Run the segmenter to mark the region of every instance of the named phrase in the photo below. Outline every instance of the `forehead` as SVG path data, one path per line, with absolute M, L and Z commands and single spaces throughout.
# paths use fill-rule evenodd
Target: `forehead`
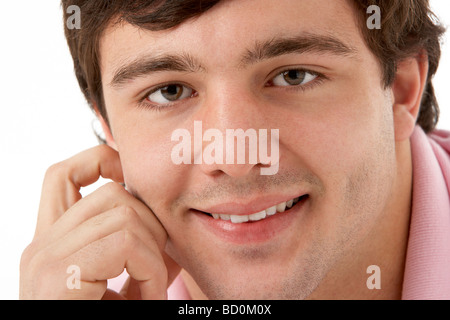
M 102 76 L 110 80 L 113 76 L 113 71 L 119 66 L 140 56 L 150 53 L 157 55 L 172 53 L 182 53 L 197 58 L 207 67 L 211 67 L 215 69 L 228 68 L 231 62 L 236 61 L 251 47 L 256 43 L 278 38 L 306 34 L 332 36 L 356 48 L 364 46 L 363 40 L 358 29 L 354 12 L 351 1 L 341 0 L 282 0 L 278 1 L 268 0 L 225 0 L 200 16 L 189 20 L 172 29 L 159 31 L 150 31 L 125 23 L 112 25 L 105 30 L 100 42 L 100 57 Z

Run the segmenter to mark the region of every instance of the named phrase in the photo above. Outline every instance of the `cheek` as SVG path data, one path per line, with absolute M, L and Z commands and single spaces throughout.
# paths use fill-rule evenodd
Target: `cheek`
M 391 102 L 382 90 L 378 89 L 372 91 L 367 89 L 379 85 L 374 83 L 370 85 L 366 83 L 365 88 L 358 87 L 357 83 L 346 83 L 353 86 L 355 90 L 348 90 L 347 86 L 340 85 L 325 93 L 318 99 L 303 106 L 300 112 L 291 114 L 292 120 L 284 123 L 291 127 L 285 131 L 290 133 L 284 137 L 288 139 L 287 145 L 296 145 L 293 149 L 302 157 L 308 158 L 313 170 L 324 176 L 339 173 L 350 173 L 356 168 L 357 163 L 368 157 L 377 157 L 378 152 L 384 153 L 383 143 L 394 144 L 393 121 Z
M 321 112 L 309 114 L 307 119 L 300 115 L 296 115 L 295 122 L 298 126 L 289 129 L 293 134 L 288 136 L 286 143 L 297 159 L 322 181 L 325 191 L 317 197 L 315 205 L 323 218 L 315 221 L 320 221 L 322 228 L 332 230 L 343 221 L 354 222 L 353 226 L 360 225 L 362 221 L 372 215 L 379 213 L 382 209 L 382 203 L 388 195 L 394 177 L 395 159 L 395 143 L 392 116 L 388 102 L 382 93 L 377 97 L 370 97 L 366 95 L 352 96 L 352 101 L 345 103 L 346 99 L 344 95 L 335 94 L 332 100 L 322 100 Z
M 167 208 L 170 203 L 183 188 L 183 179 L 180 179 L 183 170 L 181 166 L 174 165 L 171 160 L 171 144 L 161 139 L 148 139 L 153 135 L 142 135 L 143 138 L 123 139 L 118 143 L 118 147 L 124 174 L 125 182 L 128 188 L 139 195 L 143 201 L 152 208 L 156 215 Z
M 302 117 L 297 117 L 296 123 L 300 124 L 297 128 L 287 129 L 292 134 L 286 135 L 285 143 L 299 158 L 304 159 L 304 163 L 308 168 L 319 176 L 324 177 L 332 177 L 337 174 L 350 172 L 354 166 L 354 162 L 363 156 L 373 139 L 374 130 L 367 126 L 359 124 L 357 119 L 351 119 L 343 113 L 333 111 L 316 118 L 309 117 L 307 120 Z

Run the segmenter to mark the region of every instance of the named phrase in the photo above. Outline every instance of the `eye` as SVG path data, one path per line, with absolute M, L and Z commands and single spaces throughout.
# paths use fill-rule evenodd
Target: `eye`
M 299 69 L 293 69 L 282 72 L 275 77 L 271 81 L 273 85 L 280 86 L 294 86 L 303 85 L 308 83 L 312 81 L 318 77 L 318 75 L 314 73 Z
M 145 98 L 151 102 L 159 104 L 165 104 L 173 102 L 187 98 L 193 96 L 194 90 L 180 84 L 169 84 L 169 85 L 159 88 L 150 93 L 150 94 Z

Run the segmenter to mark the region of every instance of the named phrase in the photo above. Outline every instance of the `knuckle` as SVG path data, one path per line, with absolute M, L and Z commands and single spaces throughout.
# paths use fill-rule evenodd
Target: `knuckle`
M 109 146 L 105 144 L 101 144 L 93 148 L 93 150 L 95 153 L 97 158 L 100 159 L 107 160 L 113 158 L 117 152 Z
M 44 266 L 48 265 L 49 261 L 48 257 L 41 251 L 36 250 L 34 242 L 30 244 L 30 245 L 26 247 L 21 256 L 20 265 L 20 269 L 21 273 L 33 274 L 42 270 Z
M 35 248 L 33 242 L 26 247 L 22 253 L 20 260 L 20 266 L 21 272 L 29 266 L 31 260 L 35 254 Z
M 102 154 L 106 153 L 107 154 L 112 153 L 110 152 L 114 150 L 106 144 L 101 144 L 99 145 L 94 147 L 97 152 Z
M 120 248 L 124 254 L 131 252 L 136 249 L 138 245 L 140 240 L 139 239 L 130 229 L 123 229 L 120 233 L 121 235 Z
M 123 186 L 119 183 L 112 181 L 107 183 L 101 188 L 103 189 L 108 193 L 113 194 L 117 194 L 121 193 L 126 192 Z
M 121 220 L 122 219 L 124 226 L 134 227 L 134 226 L 138 225 L 139 218 L 137 213 L 132 207 L 127 205 L 123 205 L 118 209 Z
M 20 268 L 26 268 L 32 264 L 32 262 L 35 262 L 37 256 L 39 257 L 41 251 L 43 250 L 42 245 L 42 241 L 38 238 L 34 238 L 32 242 L 27 246 L 26 246 L 22 252 L 20 259 Z
M 65 162 L 63 161 L 51 165 L 47 170 L 45 174 L 45 178 L 47 179 L 53 177 L 62 175 L 65 171 Z

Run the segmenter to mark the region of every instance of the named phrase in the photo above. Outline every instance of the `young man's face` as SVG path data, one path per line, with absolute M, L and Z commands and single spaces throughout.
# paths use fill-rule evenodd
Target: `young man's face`
M 391 95 L 382 88 L 380 65 L 365 45 L 349 1 L 249 0 L 245 1 L 224 1 L 200 17 L 190 20 L 171 30 L 152 32 L 125 23 L 110 27 L 102 38 L 100 47 L 102 79 L 106 107 L 115 144 L 120 153 L 127 188 L 150 207 L 168 232 L 167 252 L 192 275 L 209 298 L 301 298 L 307 296 L 350 248 L 362 240 L 380 217 L 388 202 L 395 174 L 395 147 Z M 171 141 L 173 131 L 186 128 L 190 133 L 194 150 L 194 121 L 201 121 L 203 130 L 218 129 L 225 139 L 227 129 L 279 129 L 279 169 L 275 175 L 261 175 L 262 164 L 219 164 L 174 164 L 171 151 L 180 141 Z M 214 218 L 204 212 L 228 215 L 249 215 L 299 197 L 299 201 L 290 209 L 255 222 L 239 223 Z M 122 68 L 139 61 L 146 61 L 138 68 Z M 135 79 L 132 71 L 144 71 Z M 203 141 L 203 150 L 212 142 Z

